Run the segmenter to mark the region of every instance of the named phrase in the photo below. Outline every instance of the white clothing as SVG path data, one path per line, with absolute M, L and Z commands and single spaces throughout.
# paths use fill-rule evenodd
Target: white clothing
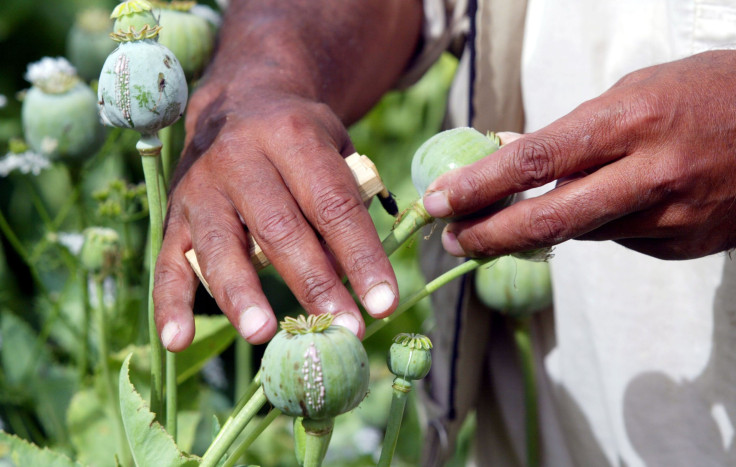
M 558 246 L 553 261 L 557 345 L 544 361 L 559 400 L 568 399 L 589 426 L 567 426 L 577 437 L 595 439 L 609 464 L 679 466 L 736 465 L 735 427 L 736 421 L 736 264 L 724 253 L 688 261 L 665 261 L 642 255 L 611 242 L 568 242 Z M 522 89 L 527 131 L 534 131 L 572 110 L 575 106 L 604 92 L 625 74 L 644 67 L 683 58 L 712 48 L 730 47 L 736 43 L 736 2 L 716 1 L 619 0 L 615 2 L 583 0 L 529 0 L 522 58 Z M 582 453 L 578 456 L 571 447 L 571 457 L 580 465 L 590 465 Z
M 570 241 L 558 246 L 552 261 L 555 302 L 554 342 L 541 358 L 545 377 L 541 382 L 543 465 L 616 466 L 736 466 L 736 263 L 725 253 L 688 261 L 663 261 L 640 254 L 611 242 Z M 597 97 L 630 71 L 684 57 L 713 48 L 730 48 L 736 44 L 736 1 L 701 0 L 527 0 L 526 13 L 520 62 L 524 131 L 534 131 L 559 118 L 584 101 Z M 510 426 L 508 433 L 512 439 L 519 434 L 521 414 L 514 402 L 504 403 L 504 398 L 519 397 L 502 388 L 504 378 L 496 376 L 494 385 L 500 419 Z M 464 0 L 446 2 L 445 29 L 438 28 L 435 17 L 429 41 L 468 32 L 468 23 L 459 22 L 453 8 L 466 8 Z M 479 465 L 515 465 L 523 456 L 523 441 L 510 439 L 517 459 L 479 459 Z M 449 120 L 459 125 L 470 101 L 466 89 L 465 103 L 459 106 L 462 117 Z M 498 358 L 490 357 L 491 372 L 501 370 Z M 500 70 L 513 64 L 486 59 Z M 424 0 L 435 13 L 439 9 L 435 0 Z M 459 70 L 472 68 L 464 55 Z M 504 125 L 503 117 L 491 116 L 493 124 Z M 513 43 L 515 38 L 507 35 L 501 43 Z M 470 123 L 478 127 L 477 121 L 470 110 Z M 478 12 L 482 13 L 484 0 L 478 0 Z M 479 130 L 521 130 L 495 127 Z M 493 108 L 487 101 L 479 110 Z

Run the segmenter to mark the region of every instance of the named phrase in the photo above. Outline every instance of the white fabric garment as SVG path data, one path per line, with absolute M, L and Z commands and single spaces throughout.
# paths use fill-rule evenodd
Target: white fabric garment
M 577 465 L 678 466 L 736 466 L 736 264 L 724 253 L 689 261 L 663 261 L 637 253 L 611 242 L 570 241 L 558 246 L 552 263 L 554 288 L 557 346 L 544 361 L 572 458 Z M 713 48 L 731 48 L 736 42 L 736 1 L 621 0 L 615 1 L 573 0 L 529 0 L 522 58 L 522 89 L 527 132 L 537 130 L 605 91 L 627 73 L 643 67 L 678 59 Z
M 555 302 L 554 347 L 544 357 L 545 377 L 540 383 L 543 446 L 543 464 L 547 466 L 736 466 L 736 262 L 724 253 L 689 261 L 664 261 L 645 256 L 611 242 L 570 241 L 558 246 L 552 261 Z M 629 72 L 712 49 L 736 46 L 736 0 L 527 0 L 526 23 L 518 39 L 523 41 L 521 84 L 526 132 L 537 130 L 600 94 Z M 512 390 L 496 389 L 499 420 L 508 427 L 480 432 L 480 438 L 506 432 L 507 439 L 477 441 L 491 446 L 476 465 L 522 465 L 523 445 L 518 404 L 513 404 Z M 445 0 L 443 10 L 436 0 L 424 0 L 428 17 L 424 52 L 409 72 L 427 68 L 435 57 L 438 43 L 450 44 L 455 36 L 468 33 L 467 24 L 457 19 L 466 2 Z M 455 89 L 450 99 L 467 98 L 468 53 L 462 57 Z M 450 102 L 450 124 L 461 124 L 467 114 L 468 102 Z M 491 370 L 498 385 L 510 382 L 498 364 Z M 491 60 L 495 76 L 504 73 L 509 64 Z M 503 3 L 484 10 L 479 6 L 490 0 L 478 0 L 478 10 L 492 16 Z M 550 188 L 545 186 L 528 194 L 536 196 Z M 493 107 L 484 102 L 479 112 Z M 515 40 L 512 33 L 501 40 Z M 486 128 L 498 131 L 510 128 Z

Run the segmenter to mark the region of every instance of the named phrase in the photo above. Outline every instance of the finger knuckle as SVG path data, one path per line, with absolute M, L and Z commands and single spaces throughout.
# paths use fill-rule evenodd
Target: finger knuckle
M 348 262 L 346 266 L 346 269 L 355 274 L 362 275 L 374 269 L 377 265 L 381 263 L 382 259 L 380 255 L 369 252 L 364 249 L 356 249 L 348 255 Z
M 213 290 L 217 295 L 217 301 L 219 306 L 227 313 L 238 311 L 236 304 L 252 294 L 252 290 L 236 277 L 231 276 L 219 282 L 219 284 L 213 284 Z
M 458 239 L 461 243 L 463 250 L 471 256 L 476 257 L 481 257 L 488 256 L 491 252 L 495 251 L 495 246 L 493 240 L 488 238 L 481 230 L 472 228 L 464 231 Z
M 562 210 L 555 206 L 541 206 L 531 209 L 528 222 L 529 236 L 533 242 L 542 245 L 551 245 L 559 243 L 569 237 L 571 222 L 562 214 Z
M 291 151 L 299 151 L 305 147 L 313 146 L 318 139 L 317 132 L 313 119 L 303 113 L 284 112 L 274 116 L 273 124 L 276 131 L 274 141 L 289 141 L 289 147 Z
M 346 188 L 333 186 L 329 186 L 315 192 L 315 212 L 317 223 L 323 229 L 325 233 L 344 230 L 346 226 L 350 226 L 360 213 L 362 208 L 362 202 L 352 193 Z
M 555 180 L 555 166 L 554 155 L 561 153 L 559 143 L 553 138 L 540 139 L 534 138 L 524 138 L 520 147 L 512 159 L 514 166 L 514 173 L 518 174 L 518 182 L 520 186 L 527 188 L 538 187 Z
M 195 239 L 194 244 L 197 251 L 200 265 L 202 272 L 205 276 L 216 274 L 217 270 L 222 268 L 226 263 L 225 259 L 231 254 L 233 245 L 231 241 L 233 234 L 221 226 L 213 225 L 198 232 L 194 237 Z
M 453 185 L 458 188 L 451 191 L 464 194 L 466 193 L 473 194 L 468 197 L 467 195 L 463 196 L 462 202 L 466 203 L 477 195 L 478 198 L 484 198 L 483 194 L 489 191 L 489 188 L 494 188 L 489 186 L 488 186 L 482 177 L 472 176 L 461 176 L 453 180 Z
M 172 291 L 178 288 L 179 279 L 184 271 L 179 270 L 171 264 L 163 261 L 159 261 L 154 273 L 154 278 L 153 299 L 157 302 L 167 299 Z
M 260 221 L 256 222 L 254 233 L 258 236 L 265 246 L 277 247 L 281 249 L 288 249 L 298 243 L 303 237 L 304 223 L 299 214 L 290 208 L 283 208 L 281 209 L 267 209 L 266 214 L 262 216 Z
M 303 277 L 301 285 L 301 295 L 304 306 L 318 306 L 330 301 L 331 292 L 340 284 L 336 276 L 332 276 L 318 271 L 309 271 Z
M 621 117 L 621 131 L 633 136 L 642 136 L 643 131 L 648 136 L 655 129 L 669 126 L 672 117 L 669 110 L 669 107 L 665 101 L 665 96 L 658 92 L 649 91 L 644 89 L 633 97 L 627 98 L 624 102 L 623 111 Z

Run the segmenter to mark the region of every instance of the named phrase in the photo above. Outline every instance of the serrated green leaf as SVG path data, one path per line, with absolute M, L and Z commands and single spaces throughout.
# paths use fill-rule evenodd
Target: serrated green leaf
M 195 337 L 191 345 L 185 350 L 177 354 L 177 383 L 181 383 L 201 370 L 208 360 L 220 354 L 230 345 L 237 335 L 236 330 L 225 316 L 195 316 Z
M 128 356 L 123 363 L 120 374 L 119 385 L 121 411 L 126 434 L 136 465 L 143 467 L 153 466 L 160 467 L 194 467 L 200 464 L 198 458 L 181 452 L 172 438 L 159 423 L 154 420 L 154 415 L 130 382 L 128 377 L 129 365 L 131 356 Z
M 10 466 L 33 466 L 56 467 L 81 467 L 81 465 L 64 455 L 50 450 L 46 448 L 43 449 L 20 438 L 2 431 L 0 431 L 0 465 L 10 461 Z

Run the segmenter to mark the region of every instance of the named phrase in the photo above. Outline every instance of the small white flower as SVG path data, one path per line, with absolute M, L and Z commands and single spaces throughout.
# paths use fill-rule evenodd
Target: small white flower
M 49 57 L 44 57 L 39 61 L 29 64 L 25 76 L 26 80 L 48 93 L 58 93 L 65 92 L 78 80 L 76 70 L 69 61 L 62 57 L 53 58 Z
M 216 28 L 220 28 L 222 21 L 222 17 L 214 10 L 208 6 L 198 4 L 194 6 L 188 11 L 192 14 L 202 18 L 209 22 L 209 23 Z
M 48 158 L 29 150 L 19 154 L 9 153 L 4 157 L 0 159 L 0 177 L 5 177 L 12 172 L 17 170 L 24 174 L 29 174 L 38 175 L 43 169 L 48 168 L 51 164 Z
M 66 247 L 72 254 L 77 255 L 79 254 L 84 243 L 84 236 L 82 233 L 66 232 L 58 232 L 57 239 L 58 243 Z

